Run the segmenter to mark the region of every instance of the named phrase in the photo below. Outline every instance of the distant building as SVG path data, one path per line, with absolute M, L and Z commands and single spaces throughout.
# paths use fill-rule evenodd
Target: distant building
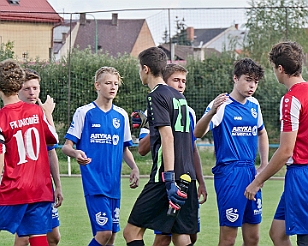
M 234 50 L 241 50 L 244 39 L 246 32 L 239 29 L 237 24 L 234 25 L 227 28 L 219 28 L 199 29 L 195 29 L 192 27 L 188 27 L 187 34 L 192 38 L 192 46 L 202 48 L 211 48 L 216 50 L 220 52 Z
M 49 60 L 53 46 L 53 28 L 58 24 L 62 22 L 62 18 L 60 17 L 46 0 L 0 0 L 0 43 L 7 43 L 9 40 L 15 44 L 13 50 L 17 59 L 32 59 Z
M 111 19 L 87 19 L 85 14 L 80 14 L 80 20 L 74 21 L 71 31 L 69 23 L 64 23 L 54 29 L 54 55 L 56 59 L 66 55 L 69 49 L 68 43 L 71 41 L 70 47 L 78 48 L 78 49 L 83 50 L 87 48 L 91 49 L 93 53 L 98 52 L 107 53 L 115 57 L 119 55 L 128 54 L 136 58 L 140 52 L 145 49 L 156 45 L 149 28 L 145 19 L 118 19 L 118 14 L 114 13 Z
M 179 45 L 176 43 L 166 43 L 159 46 L 165 51 L 171 61 L 185 61 L 189 58 L 203 60 L 207 57 L 214 55 L 218 55 L 224 51 L 234 51 L 236 55 L 241 53 L 245 35 L 245 31 L 238 30 L 238 25 L 235 25 L 228 28 L 214 28 L 194 29 L 193 27 L 189 27 L 185 30 L 187 42 L 192 44 L 190 45 Z

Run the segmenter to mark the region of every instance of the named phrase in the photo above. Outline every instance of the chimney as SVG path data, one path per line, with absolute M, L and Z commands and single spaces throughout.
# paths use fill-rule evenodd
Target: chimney
M 62 44 L 66 43 L 67 35 L 68 37 L 67 33 L 62 33 Z
M 238 28 L 239 24 L 235 24 L 235 27 L 238 31 Z
M 186 31 L 187 35 L 187 40 L 191 42 L 194 41 L 194 28 L 192 27 L 187 27 Z
M 85 25 L 86 23 L 86 13 L 80 13 L 80 25 Z
M 112 13 L 112 25 L 114 26 L 118 26 L 118 14 L 116 13 Z

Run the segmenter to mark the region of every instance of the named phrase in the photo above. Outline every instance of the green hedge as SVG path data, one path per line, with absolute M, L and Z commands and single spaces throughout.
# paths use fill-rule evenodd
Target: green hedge
M 73 114 L 77 107 L 88 103 L 96 99 L 96 93 L 93 87 L 95 71 L 102 66 L 112 66 L 118 69 L 123 79 L 124 84 L 120 88 L 114 103 L 123 108 L 130 114 L 133 110 L 140 109 L 144 110 L 146 106 L 146 95 L 149 91 L 147 87 L 142 86 L 139 76 L 138 60 L 127 55 L 115 57 L 103 53 L 93 54 L 89 49 L 82 51 L 75 49 L 72 53 L 70 57 L 63 59 L 59 62 L 43 63 L 39 61 L 33 61 L 24 63 L 24 67 L 30 67 L 38 71 L 42 77 L 41 88 L 41 97 L 43 101 L 48 93 L 55 99 L 56 107 L 54 114 L 54 118 L 60 138 L 60 145 L 64 142 L 63 136 L 67 130 Z M 185 94 L 189 104 L 196 111 L 197 119 L 201 117 L 208 103 L 218 95 L 223 92 L 230 92 L 232 89 L 232 78 L 233 66 L 235 59 L 232 54 L 224 53 L 219 56 L 212 56 L 207 58 L 203 61 L 193 60 L 188 60 L 185 65 L 189 72 L 187 78 L 187 88 Z M 277 82 L 272 70 L 267 69 L 265 73 L 265 79 L 259 83 L 259 87 L 255 95 L 261 105 L 265 123 L 269 133 L 271 143 L 277 143 L 279 134 L 279 105 L 281 96 L 286 92 L 285 87 Z M 132 129 L 133 135 L 138 136 L 138 130 Z M 210 133 L 206 137 L 211 138 Z

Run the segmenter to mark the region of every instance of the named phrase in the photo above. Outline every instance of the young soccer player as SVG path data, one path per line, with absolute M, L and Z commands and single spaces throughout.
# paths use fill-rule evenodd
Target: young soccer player
M 216 164 L 212 171 L 214 175 L 214 183 L 217 196 L 217 200 L 220 224 L 219 246 L 234 245 L 237 235 L 238 227 L 242 227 L 243 245 L 258 245 L 259 237 L 259 223 L 261 222 L 262 208 L 262 204 L 261 191 L 258 192 L 256 201 L 250 201 L 242 195 L 246 187 L 253 179 L 255 175 L 263 169 L 267 164 L 268 160 L 268 137 L 264 126 L 260 107 L 258 101 L 252 96 L 257 89 L 259 80 L 263 78 L 264 70 L 252 60 L 248 58 L 244 58 L 239 60 L 235 63 L 233 79 L 234 84 L 232 92 L 229 94 L 223 93 L 217 96 L 208 106 L 203 116 L 197 123 L 194 132 L 196 137 L 202 137 L 210 129 L 212 130 L 214 141 L 216 160 Z M 260 166 L 256 172 L 255 162 L 258 146 L 260 154 Z
M 46 143 L 54 145 L 58 140 L 53 124 L 52 117 L 48 122 L 41 108 L 37 105 L 31 105 L 21 101 L 18 97 L 18 93 L 22 87 L 25 77 L 25 73 L 18 63 L 13 60 L 9 59 L 0 63 L 0 96 L 5 106 L 0 111 L 0 154 L 4 155 L 4 163 L 0 164 L 3 168 L 3 176 L 0 187 L 0 230 L 9 230 L 12 234 L 17 232 L 18 236 L 29 236 L 29 241 L 31 246 L 48 246 L 46 234 L 51 228 L 51 207 L 53 200 L 52 184 Z M 0 160 L 3 161 L 3 155 Z
M 57 145 L 53 146 L 48 146 L 48 152 L 50 167 L 51 174 L 54 182 L 55 188 L 54 192 L 55 202 L 52 207 L 52 231 L 47 233 L 47 237 L 49 246 L 54 246 L 58 245 L 60 238 L 59 224 L 60 226 L 58 211 L 57 207 L 61 206 L 63 199 L 59 170 L 58 162 L 58 158 L 55 149 Z M 27 103 L 34 104 L 38 101 L 39 104 L 45 113 L 47 117 L 47 119 L 52 116 L 55 105 L 53 102 L 53 99 L 48 96 L 46 101 L 43 105 L 39 99 L 40 89 L 40 82 L 41 78 L 37 72 L 31 69 L 25 69 L 25 81 L 22 88 L 19 92 L 18 95 L 21 100 Z M 29 241 L 29 237 L 20 237 L 16 234 L 14 246 L 24 246 L 28 245 Z
M 196 139 L 193 134 L 193 130 L 195 126 L 196 122 L 196 118 L 195 113 L 193 109 L 189 107 L 189 112 L 191 127 L 192 140 L 194 164 L 195 166 L 197 180 L 199 184 L 198 191 L 198 198 L 200 199 L 201 195 L 203 196 L 203 200 L 199 200 L 199 204 L 203 204 L 207 198 L 207 193 L 202 171 L 202 167 L 200 158 L 198 150 L 195 141 Z M 182 66 L 178 64 L 168 64 L 165 69 L 163 73 L 163 78 L 167 85 L 177 90 L 181 93 L 184 93 L 186 86 L 186 78 L 188 71 Z M 141 128 L 140 132 L 138 150 L 141 155 L 146 155 L 150 150 L 150 136 L 148 128 Z M 171 241 L 171 235 L 164 235 L 159 231 L 155 231 L 156 236 L 154 241 L 153 246 L 168 246 Z M 192 244 L 196 242 L 197 238 L 197 234 L 190 235 Z M 141 118 L 140 113 L 142 112 L 138 112 L 137 120 Z M 144 117 L 145 121 L 147 119 Z M 200 218 L 199 221 L 200 224 Z
M 184 96 L 172 87 L 167 86 L 163 79 L 162 75 L 167 63 L 167 56 L 162 50 L 156 47 L 152 47 L 142 51 L 139 55 L 140 67 L 139 73 L 143 85 L 147 85 L 151 90 L 147 97 L 147 107 L 148 117 L 151 135 L 150 139 L 153 164 L 149 181 L 145 186 L 134 205 L 123 233 L 128 246 L 139 246 L 144 245 L 143 238 L 144 233 L 147 228 L 160 231 L 167 234 L 172 233 L 172 240 L 175 245 L 191 245 L 190 234 L 195 234 L 198 230 L 198 198 L 196 184 L 196 177 L 193 159 L 192 142 L 190 131 L 190 125 L 188 105 Z M 177 184 L 181 175 L 189 172 L 192 180 L 186 196 L 178 187 Z M 167 213 L 169 206 L 178 211 L 177 216 L 168 216 Z
M 80 165 L 85 199 L 94 237 L 90 243 L 89 246 L 109 245 L 113 245 L 115 240 L 116 233 L 120 230 L 120 187 L 121 177 L 122 157 L 132 170 L 130 177 L 131 188 L 137 188 L 139 181 L 139 170 L 129 149 L 128 146 L 132 145 L 132 141 L 128 116 L 125 110 L 113 104 L 113 100 L 115 97 L 122 80 L 118 71 L 112 67 L 102 67 L 96 71 L 94 84 L 97 92 L 97 99 L 93 102 L 77 109 L 74 115 L 70 128 L 65 136 L 66 141 L 62 149 L 63 153 L 71 157 L 75 158 Z M 76 144 L 76 148 L 72 147 Z
M 271 237 L 275 245 L 290 245 L 289 238 L 285 235 L 297 235 L 297 245 L 308 245 L 308 202 L 308 149 L 307 145 L 308 133 L 307 129 L 308 125 L 308 83 L 303 80 L 302 73 L 302 69 L 303 61 L 305 56 L 301 46 L 295 42 L 281 42 L 273 46 L 269 54 L 269 59 L 272 64 L 278 82 L 286 86 L 289 91 L 281 98 L 280 111 L 281 130 L 280 135 L 280 145 L 270 160 L 268 165 L 253 181 L 246 189 L 245 196 L 251 200 L 255 200 L 255 195 L 262 185 L 268 179 L 281 169 L 283 165 L 287 164 L 287 170 L 285 178 L 285 182 L 284 191 L 276 212 L 271 229 Z M 286 228 L 284 233 L 281 228 Z

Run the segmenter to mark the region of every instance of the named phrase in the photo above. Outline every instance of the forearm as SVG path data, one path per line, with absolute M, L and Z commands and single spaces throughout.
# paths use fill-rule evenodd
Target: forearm
M 267 180 L 279 171 L 285 164 L 289 158 L 290 156 L 286 154 L 283 150 L 278 148 L 277 150 L 272 157 L 268 165 L 256 176 L 255 181 L 258 185 L 260 185 L 264 183 Z
M 209 130 L 209 125 L 211 120 L 214 115 L 212 112 L 208 112 L 205 116 L 204 114 L 203 116 L 197 123 L 195 127 L 194 132 L 195 137 L 200 138 L 204 136 Z
M 76 158 L 76 154 L 77 154 L 75 149 L 70 145 L 64 144 L 62 148 L 62 152 L 66 155 L 73 158 Z
M 56 189 L 58 188 L 61 189 L 61 184 L 60 177 L 59 166 L 57 154 L 55 149 L 53 149 L 48 152 L 49 156 L 49 160 L 51 173 Z
M 47 113 L 48 114 L 45 114 L 47 120 L 49 124 L 55 128 L 55 127 L 52 115 Z
M 4 166 L 4 154 L 0 154 L 0 175 L 2 175 Z
M 149 134 L 144 137 L 144 138 L 139 141 L 138 149 L 138 153 L 142 156 L 143 156 L 150 152 L 150 134 Z
M 138 167 L 135 162 L 134 159 L 134 158 L 131 152 L 128 148 L 129 147 L 125 147 L 123 154 L 123 158 L 124 160 L 131 169 L 138 169 Z
M 174 170 L 174 140 L 172 130 L 170 126 L 163 126 L 165 127 L 160 127 L 159 130 L 161 138 L 162 150 L 164 166 L 164 171 L 169 171 Z
M 263 169 L 268 164 L 269 152 L 269 144 L 267 131 L 264 128 L 260 133 L 258 139 L 258 145 L 260 157 L 260 166 L 259 168 Z
M 4 162 L 4 154 L 0 154 L 0 185 L 1 183 L 3 174 Z
M 200 157 L 196 144 L 193 145 L 195 145 L 194 148 L 193 155 L 195 171 L 196 171 L 196 177 L 199 184 L 200 185 L 205 185 L 203 174 L 201 161 Z

